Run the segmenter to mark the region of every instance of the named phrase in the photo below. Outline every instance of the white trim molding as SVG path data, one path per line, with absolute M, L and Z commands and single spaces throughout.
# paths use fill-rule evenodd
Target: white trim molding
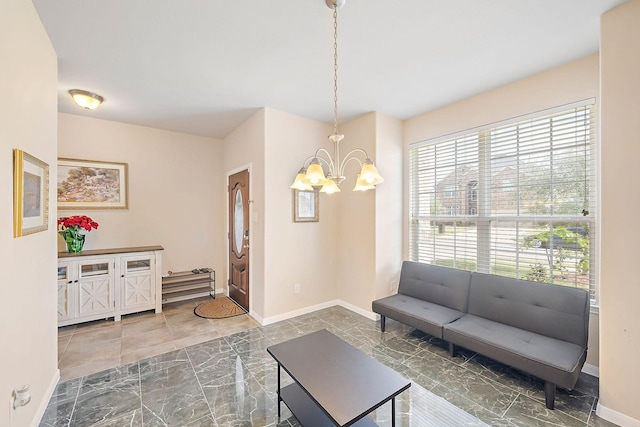
M 301 315 L 311 313 L 323 309 L 338 305 L 340 305 L 338 300 L 335 300 L 311 306 L 281 314 L 267 318 L 261 319 L 256 318 L 260 324 L 264 326 L 281 321 L 290 319 Z
M 599 402 L 597 403 L 596 413 L 599 417 L 622 427 L 640 427 L 640 420 L 638 420 L 604 406 Z
M 51 381 L 42 399 L 30 426 L 34 427 L 38 427 L 44 415 L 50 401 L 54 393 L 56 387 L 60 380 L 60 370 L 56 369 Z
M 338 300 L 336 304 L 351 311 L 361 315 L 371 320 L 376 321 L 379 319 L 379 315 L 370 311 L 362 309 L 356 306 L 341 300 Z
M 254 315 L 254 313 L 249 313 L 263 326 L 293 318 L 302 315 L 311 313 L 316 311 L 335 306 L 339 306 L 361 315 L 367 318 L 375 321 L 379 319 L 378 315 L 370 311 L 362 309 L 356 306 L 341 300 L 333 300 L 318 304 L 267 318 L 261 318 Z
M 583 372 L 589 375 L 599 378 L 599 367 L 597 366 L 586 363 L 583 365 L 582 372 Z

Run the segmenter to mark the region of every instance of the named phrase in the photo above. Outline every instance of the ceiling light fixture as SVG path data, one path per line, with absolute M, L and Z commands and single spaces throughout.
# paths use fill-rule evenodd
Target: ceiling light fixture
M 334 29 L 334 74 L 333 78 L 334 84 L 333 92 L 334 96 L 334 133 L 328 137 L 334 146 L 334 157 L 324 148 L 317 149 L 314 155 L 306 159 L 298 173 L 293 184 L 289 187 L 300 190 L 310 190 L 321 187 L 320 192 L 332 194 L 341 191 L 339 186 L 345 178 L 344 172 L 347 164 L 353 160 L 357 162 L 361 168 L 356 180 L 354 191 L 364 191 L 375 188 L 375 186 L 383 181 L 374 164 L 364 149 L 358 148 L 349 151 L 344 159 L 340 160 L 340 142 L 344 139 L 344 135 L 338 133 L 338 112 L 337 81 L 338 60 L 337 47 L 337 9 L 345 4 L 345 0 L 325 0 L 327 6 L 333 9 Z M 327 166 L 327 174 L 325 175 L 322 164 Z M 364 154 L 364 161 L 355 156 Z
M 97 108 L 104 101 L 103 97 L 94 93 L 82 90 L 77 89 L 73 89 L 68 91 L 69 92 L 76 104 L 83 108 L 92 110 Z

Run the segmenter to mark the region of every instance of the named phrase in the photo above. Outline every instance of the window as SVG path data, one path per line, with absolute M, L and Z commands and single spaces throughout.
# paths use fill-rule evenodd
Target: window
M 445 208 L 445 215 L 450 216 L 454 216 L 458 215 L 459 211 L 459 207 L 457 206 L 448 206 L 446 207 Z
M 453 198 L 455 195 L 455 188 L 453 187 L 446 187 L 444 191 L 444 197 L 449 198 Z
M 595 113 L 594 100 L 580 103 L 438 139 L 414 144 L 409 148 L 410 236 L 410 260 L 457 268 L 587 289 L 596 304 L 595 243 L 596 207 L 595 160 Z

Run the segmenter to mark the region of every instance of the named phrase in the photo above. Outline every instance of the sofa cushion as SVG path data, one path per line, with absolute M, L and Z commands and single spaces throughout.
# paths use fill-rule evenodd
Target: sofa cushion
M 586 349 L 579 345 L 503 324 L 473 315 L 468 314 L 444 327 L 444 340 L 482 354 L 486 356 L 568 389 L 572 389 L 576 382 L 582 366 L 586 358 Z
M 471 276 L 471 272 L 417 262 L 404 261 L 402 267 L 398 293 L 443 306 L 457 311 L 466 312 Z
M 439 338 L 442 338 L 442 326 L 455 320 L 462 316 L 465 313 L 409 296 L 401 294 L 397 294 L 392 296 L 373 301 L 372 306 L 373 311 L 389 318 L 393 319 Z
M 542 335 L 575 344 L 582 347 L 587 345 L 590 302 L 588 293 L 581 289 L 521 280 L 488 274 L 472 273 L 468 313 L 480 317 Z

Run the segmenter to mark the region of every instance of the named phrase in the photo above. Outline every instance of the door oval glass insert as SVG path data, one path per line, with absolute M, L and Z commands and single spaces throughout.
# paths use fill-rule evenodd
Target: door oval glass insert
M 242 252 L 243 237 L 244 219 L 243 201 L 242 194 L 239 188 L 236 191 L 234 209 L 234 230 L 235 250 L 238 255 Z

